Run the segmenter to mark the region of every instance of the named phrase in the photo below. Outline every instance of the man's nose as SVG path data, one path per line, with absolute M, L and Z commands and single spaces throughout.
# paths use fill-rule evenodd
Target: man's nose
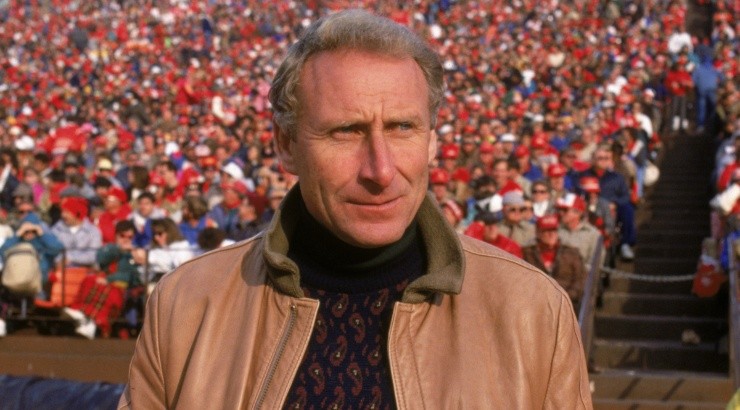
M 364 180 L 369 181 L 380 187 L 387 187 L 392 181 L 396 172 L 394 156 L 391 147 L 382 130 L 372 130 L 367 140 L 366 158 L 364 158 L 360 173 L 360 177 Z

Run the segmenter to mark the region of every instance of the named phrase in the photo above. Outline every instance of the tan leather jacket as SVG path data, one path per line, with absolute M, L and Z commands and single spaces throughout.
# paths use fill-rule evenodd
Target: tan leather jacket
M 591 408 L 588 378 L 578 327 L 567 294 L 550 278 L 520 260 L 483 242 L 456 235 L 430 200 L 426 198 L 417 218 L 429 256 L 427 273 L 408 286 L 401 301 L 395 304 L 388 339 L 388 353 L 397 406 L 401 409 L 481 408 L 486 409 L 572 409 Z M 303 297 L 296 265 L 286 257 L 289 233 L 296 229 L 295 212 L 279 212 L 268 231 L 256 237 L 193 259 L 162 279 L 148 302 L 145 322 L 132 360 L 128 386 L 120 401 L 120 408 L 275 409 L 282 407 L 310 338 L 320 301 Z M 300 193 L 295 189 L 287 196 L 282 209 L 295 209 Z

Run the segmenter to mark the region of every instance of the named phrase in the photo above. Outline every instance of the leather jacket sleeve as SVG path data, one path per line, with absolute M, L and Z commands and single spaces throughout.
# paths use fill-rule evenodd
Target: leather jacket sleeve
M 135 408 L 150 409 L 167 408 L 166 403 L 163 374 L 161 365 L 158 332 L 158 307 L 159 287 L 157 287 L 150 297 L 147 303 L 146 314 L 142 329 L 137 341 L 129 372 L 129 381 L 119 401 L 118 409 L 126 409 Z

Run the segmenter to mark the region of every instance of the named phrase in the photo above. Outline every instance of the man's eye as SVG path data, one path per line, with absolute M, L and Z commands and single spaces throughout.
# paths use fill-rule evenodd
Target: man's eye
M 410 130 L 414 127 L 413 126 L 410 122 L 402 122 L 398 123 L 398 128 L 401 130 Z

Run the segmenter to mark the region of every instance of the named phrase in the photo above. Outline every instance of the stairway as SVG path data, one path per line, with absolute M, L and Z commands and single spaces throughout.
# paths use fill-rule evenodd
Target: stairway
M 619 262 L 618 269 L 651 276 L 646 280 L 612 276 L 595 317 L 593 343 L 590 360 L 594 390 L 594 405 L 596 409 L 724 409 L 734 391 L 729 374 L 727 303 L 726 295 L 703 299 L 691 294 L 692 280 L 664 281 L 695 272 L 702 241 L 710 232 L 708 203 L 711 193 L 709 178 L 712 166 L 713 146 L 707 138 L 684 135 L 666 140 L 666 148 L 660 165 L 661 177 L 638 209 L 638 242 L 634 264 Z M 682 343 L 682 333 L 693 330 L 699 337 L 698 343 Z

